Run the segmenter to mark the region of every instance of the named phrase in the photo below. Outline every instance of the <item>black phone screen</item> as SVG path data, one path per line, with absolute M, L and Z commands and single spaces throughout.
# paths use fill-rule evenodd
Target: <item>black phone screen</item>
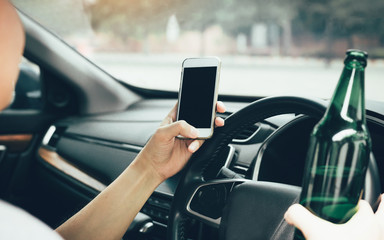
M 191 68 L 184 68 L 181 94 L 179 110 L 179 120 L 184 120 L 196 128 L 210 128 L 212 123 L 211 124 L 212 116 L 212 110 L 214 102 L 214 97 L 217 67 L 193 67 Z

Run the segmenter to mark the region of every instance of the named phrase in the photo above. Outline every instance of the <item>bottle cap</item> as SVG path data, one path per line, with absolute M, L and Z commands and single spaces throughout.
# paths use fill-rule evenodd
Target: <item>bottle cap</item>
M 360 62 L 365 68 L 367 64 L 368 53 L 364 51 L 356 49 L 348 49 L 346 53 L 346 57 L 344 61 L 344 63 L 348 62 L 352 60 L 356 60 Z

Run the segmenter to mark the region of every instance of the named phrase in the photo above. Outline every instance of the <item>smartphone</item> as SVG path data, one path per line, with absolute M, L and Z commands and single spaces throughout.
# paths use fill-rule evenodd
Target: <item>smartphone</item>
M 216 110 L 216 104 L 218 93 L 218 87 L 219 83 L 221 62 L 219 58 L 215 57 L 209 57 L 205 58 L 188 58 L 183 61 L 179 93 L 178 102 L 177 120 L 184 120 L 191 125 L 198 129 L 199 133 L 198 139 L 206 139 L 211 137 L 213 133 Z M 181 135 L 177 137 L 183 138 Z

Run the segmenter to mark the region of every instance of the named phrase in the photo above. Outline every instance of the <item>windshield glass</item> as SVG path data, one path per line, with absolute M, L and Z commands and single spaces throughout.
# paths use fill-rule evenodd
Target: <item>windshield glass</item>
M 384 100 L 384 94 L 381 93 L 384 88 L 384 31 L 383 24 L 384 0 L 357 1 L 337 0 L 294 0 L 290 1 L 276 0 L 112 0 L 13 0 L 12 2 L 22 11 L 36 20 L 63 39 L 74 48 L 118 79 L 136 86 L 152 89 L 177 91 L 179 87 L 181 64 L 185 57 L 218 56 L 222 61 L 221 77 L 219 90 L 220 94 L 247 96 L 267 96 L 281 94 L 307 95 L 330 98 L 343 66 L 343 60 L 346 50 L 352 48 L 362 49 L 369 53 L 369 59 L 366 71 L 366 98 L 376 100 Z

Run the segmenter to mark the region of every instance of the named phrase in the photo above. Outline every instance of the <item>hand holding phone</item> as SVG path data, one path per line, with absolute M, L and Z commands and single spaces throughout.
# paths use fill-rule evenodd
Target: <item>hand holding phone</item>
M 206 139 L 211 137 L 214 129 L 215 110 L 218 92 L 219 76 L 221 63 L 219 59 L 215 57 L 211 57 L 207 58 L 188 58 L 183 61 L 178 103 L 177 120 L 184 120 L 198 130 L 199 134 L 198 139 Z

